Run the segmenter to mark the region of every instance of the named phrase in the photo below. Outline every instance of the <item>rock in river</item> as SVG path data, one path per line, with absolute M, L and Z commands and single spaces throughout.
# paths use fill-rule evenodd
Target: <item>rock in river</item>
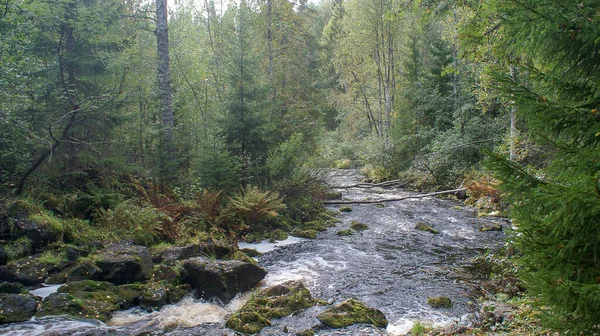
M 383 313 L 379 310 L 367 307 L 362 303 L 353 299 L 348 299 L 338 305 L 331 308 L 317 316 L 320 322 L 329 327 L 336 328 L 343 328 L 358 323 L 362 323 L 371 324 L 380 328 L 387 328 L 388 322 Z
M 211 260 L 200 257 L 196 257 L 185 260 L 183 266 L 186 273 L 184 281 L 190 284 L 192 288 L 198 290 L 198 296 L 208 299 L 216 297 L 222 301 L 227 302 L 234 298 L 237 293 L 243 292 L 255 286 L 258 282 L 264 278 L 267 272 L 263 269 L 250 263 L 236 260 Z
M 115 244 L 100 251 L 96 256 L 95 264 L 102 271 L 101 279 L 115 284 L 123 284 L 147 280 L 150 278 L 153 264 L 149 250 L 143 246 L 120 244 Z
M 0 324 L 15 322 L 20 322 L 29 320 L 35 313 L 37 308 L 38 302 L 34 297 L 27 294 L 10 294 L 2 293 L 0 296 Z

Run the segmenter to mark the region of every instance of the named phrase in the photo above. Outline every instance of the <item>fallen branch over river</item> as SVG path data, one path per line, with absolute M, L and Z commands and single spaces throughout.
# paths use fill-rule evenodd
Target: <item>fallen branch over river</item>
M 390 180 L 392 181 L 387 181 L 379 183 L 360 183 L 352 185 L 342 186 L 332 186 L 329 188 L 334 189 L 358 188 L 386 187 L 394 186 L 401 187 L 409 183 L 403 180 Z
M 379 203 L 388 202 L 399 201 L 408 199 L 419 198 L 434 196 L 444 194 L 448 194 L 462 192 L 467 190 L 467 188 L 461 188 L 425 194 L 408 196 L 397 198 L 384 199 L 376 200 L 356 200 L 352 201 L 338 200 L 334 200 L 324 201 L 323 204 L 375 204 Z

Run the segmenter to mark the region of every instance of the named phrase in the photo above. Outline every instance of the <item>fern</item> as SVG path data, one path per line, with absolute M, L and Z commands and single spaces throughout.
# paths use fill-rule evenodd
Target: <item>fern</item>
M 235 211 L 243 222 L 249 225 L 259 225 L 261 221 L 267 218 L 278 216 L 278 212 L 287 208 L 277 192 L 266 191 L 262 191 L 257 187 L 249 185 L 247 187 L 243 188 L 239 194 L 230 199 L 230 205 Z

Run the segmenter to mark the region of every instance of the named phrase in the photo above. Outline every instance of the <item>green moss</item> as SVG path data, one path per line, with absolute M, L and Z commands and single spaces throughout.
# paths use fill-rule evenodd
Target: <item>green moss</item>
M 317 231 L 315 230 L 310 229 L 308 230 L 301 230 L 293 232 L 292 234 L 297 237 L 304 238 L 312 239 L 316 239 L 317 233 Z
M 436 308 L 451 308 L 453 304 L 452 303 L 449 297 L 441 296 L 440 297 L 436 297 L 428 298 L 427 302 L 431 307 Z
M 373 205 L 377 208 L 383 208 L 386 206 L 382 203 L 378 203 Z
M 479 231 L 483 232 L 496 231 L 502 231 L 502 225 L 496 223 L 492 223 L 490 224 L 486 224 L 482 225 L 479 227 Z
M 297 281 L 289 281 L 283 284 L 271 287 L 260 292 L 255 295 L 237 312 L 232 315 L 226 322 L 226 326 L 239 332 L 250 334 L 256 334 L 265 327 L 271 324 L 270 319 L 288 316 L 298 311 L 324 302 L 313 298 L 301 282 Z
M 334 168 L 341 169 L 348 169 L 351 167 L 352 161 L 348 159 L 343 159 L 341 160 L 335 160 L 334 163 Z
M 29 219 L 34 222 L 47 227 L 54 233 L 59 234 L 65 231 L 62 221 L 46 211 L 42 211 L 37 214 L 33 214 L 29 216 Z
M 308 230 L 323 231 L 327 229 L 328 227 L 327 223 L 323 220 L 316 220 L 312 221 L 306 222 L 301 225 L 301 229 L 304 230 Z
M 369 228 L 366 224 L 358 222 L 359 221 L 352 221 L 350 227 L 352 229 L 357 231 L 361 231 L 369 229 Z
M 353 209 L 349 206 L 344 206 L 340 207 L 339 211 L 342 212 L 351 212 L 352 210 Z
M 32 252 L 31 240 L 26 237 L 21 237 L 12 243 L 5 245 L 6 254 L 7 254 L 8 261 L 13 261 L 27 256 L 31 254 Z
M 272 231 L 270 235 L 269 236 L 270 242 L 280 241 L 284 240 L 288 238 L 288 234 L 282 230 L 281 229 L 277 229 L 273 231 Z
M 239 250 L 237 250 L 225 256 L 223 259 L 228 260 L 237 260 L 250 263 L 255 265 L 257 264 L 256 260 L 255 260 L 247 255 L 243 252 Z
M 348 299 L 337 306 L 330 308 L 316 317 L 325 325 L 334 328 L 343 328 L 358 323 L 364 323 L 373 325 L 380 328 L 386 328 L 389 323 L 382 312 L 376 309 L 370 308 L 358 301 L 353 299 Z
M 66 264 L 68 261 L 65 251 L 57 252 L 48 250 L 44 252 L 40 255 L 40 256 L 36 258 L 36 262 L 42 264 L 49 266 L 57 266 Z
M 342 230 L 337 232 L 336 234 L 339 236 L 345 236 L 354 235 L 354 231 L 351 229 L 345 229 L 347 230 Z
M 325 197 L 326 199 L 331 200 L 341 199 L 342 197 L 342 192 L 337 191 L 333 191 L 328 193 L 327 193 Z
M 415 229 L 420 231 L 429 232 L 435 234 L 436 234 L 440 233 L 428 224 L 424 222 L 419 222 L 415 225 Z

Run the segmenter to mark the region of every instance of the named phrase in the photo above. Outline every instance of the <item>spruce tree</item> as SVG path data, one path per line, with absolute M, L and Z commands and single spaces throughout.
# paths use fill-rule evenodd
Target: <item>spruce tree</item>
M 489 42 L 486 47 L 498 61 L 491 65 L 507 102 L 515 105 L 519 119 L 525 122 L 530 135 L 545 151 L 546 159 L 543 165 L 534 167 L 521 165 L 500 156 L 493 157 L 490 162 L 511 204 L 511 216 L 517 228 L 514 240 L 520 254 L 521 276 L 531 294 L 539 297 L 541 305 L 548 307 L 546 318 L 547 325 L 568 333 L 594 334 L 600 332 L 600 115 L 600 73 L 597 68 L 600 63 L 600 27 L 597 22 L 600 3 L 594 1 L 585 3 L 565 0 L 530 0 L 522 1 L 496 0 L 483 4 L 477 1 L 477 14 L 463 33 L 463 38 L 474 43 Z M 520 75 L 518 82 L 508 74 L 509 64 L 517 68 Z

